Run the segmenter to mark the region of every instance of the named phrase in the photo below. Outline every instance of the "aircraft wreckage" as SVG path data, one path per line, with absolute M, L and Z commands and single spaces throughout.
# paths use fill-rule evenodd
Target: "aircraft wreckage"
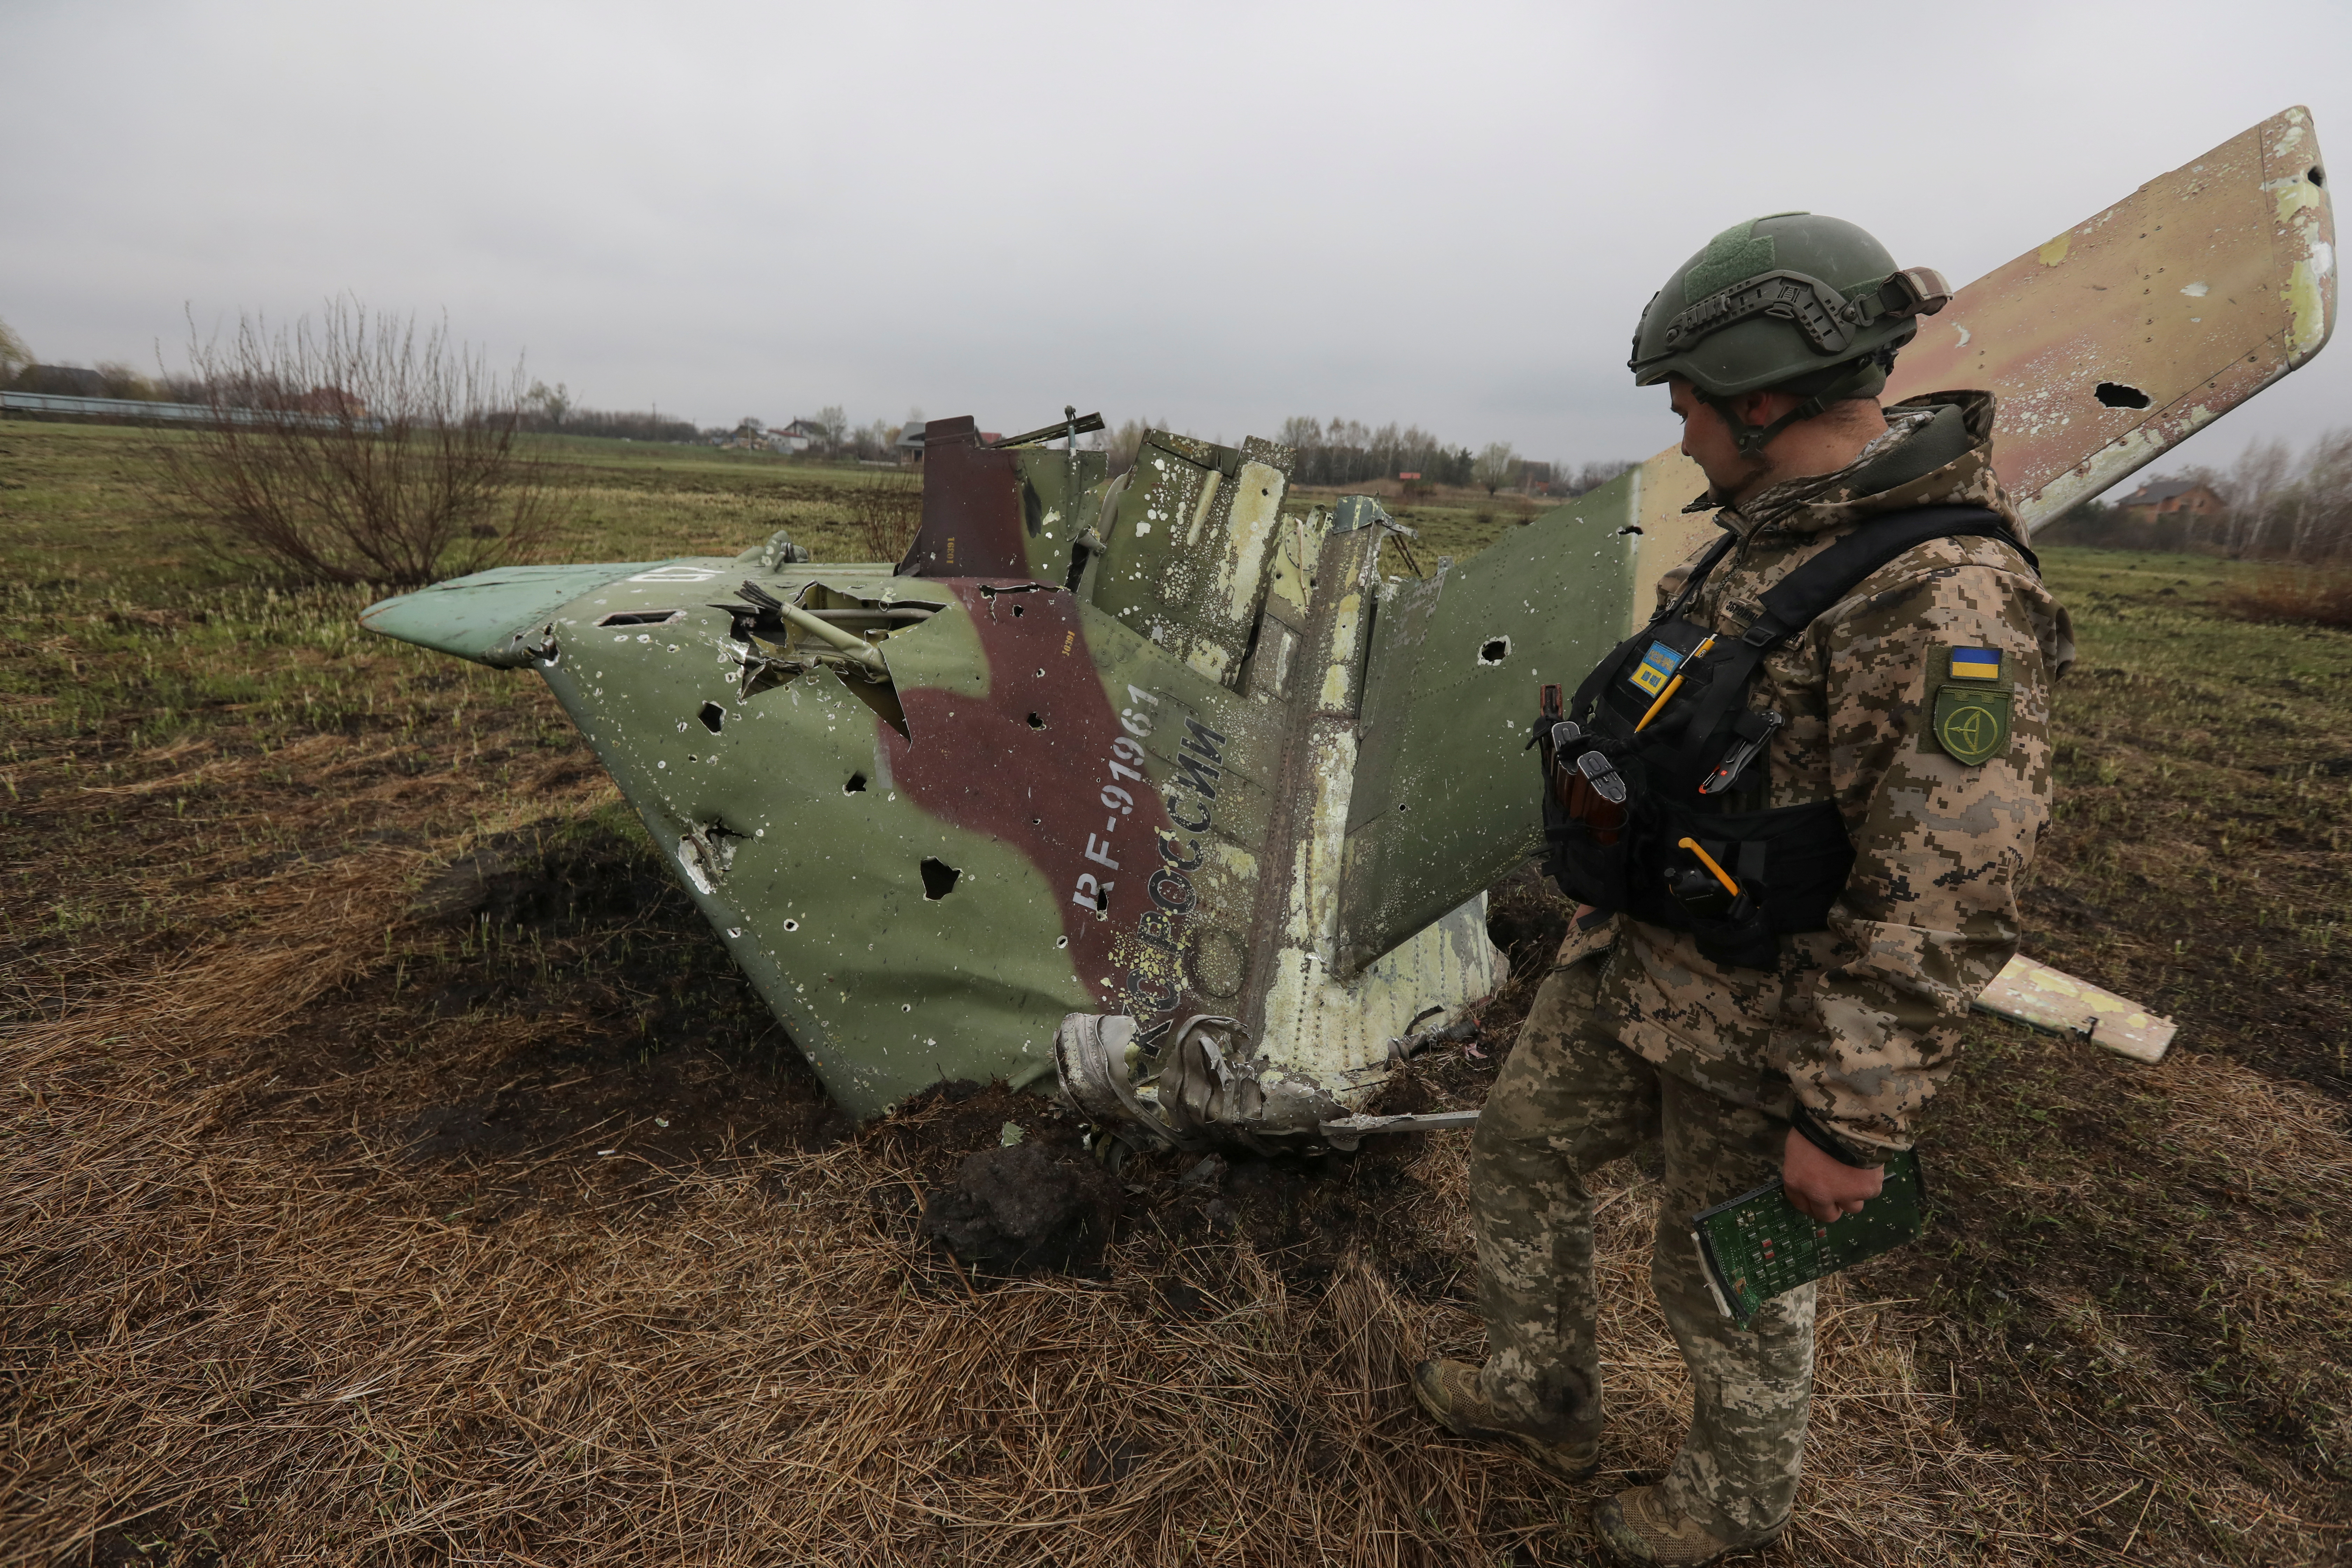
M 1258 439 L 1230 447 L 1155 432 L 1122 477 L 1075 439 L 1093 423 L 1076 420 L 987 446 L 966 417 L 927 425 L 920 531 L 898 564 L 811 563 L 781 539 L 734 558 L 504 568 L 376 604 L 362 618 L 371 629 L 496 667 L 536 668 L 610 770 L 709 920 L 840 1104 L 864 1118 L 944 1076 L 1052 1089 L 1131 1142 L 1346 1148 L 1373 1127 L 1457 1125 L 1468 1116 L 1380 1119 L 1357 1114 L 1405 1054 L 1455 1024 L 1506 977 L 1484 924 L 1484 890 L 1541 847 L 1534 769 L 1521 750 L 1538 681 L 1575 676 L 1620 638 L 1709 521 L 1685 510 L 1705 481 L 1673 451 L 1512 532 L 1472 560 L 1392 573 L 1400 528 L 1371 498 L 1286 510 L 1287 449 Z M 1902 355 L 1888 399 L 1948 387 L 1996 392 L 2000 475 L 2031 525 L 2105 489 L 2312 357 L 2330 336 L 2335 298 L 2331 214 L 2311 118 L 2294 108 L 2242 133 L 1964 288 Z M 2024 960 L 1988 992 L 1988 1006 L 2148 1056 L 2171 1026 Z

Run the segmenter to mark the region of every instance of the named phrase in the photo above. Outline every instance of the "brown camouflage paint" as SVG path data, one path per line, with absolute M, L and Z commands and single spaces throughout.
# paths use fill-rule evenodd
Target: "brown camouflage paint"
M 1075 973 L 1108 1011 L 1125 1011 L 1131 1000 L 1143 1018 L 1173 1011 L 1186 989 L 1179 938 L 1168 919 L 1149 917 L 1183 900 L 1182 883 L 1165 882 L 1162 845 L 1180 844 L 1159 780 L 1123 716 L 1111 706 L 1075 596 L 1058 587 L 1015 580 L 932 579 L 968 609 L 988 667 L 985 695 L 921 687 L 900 690 L 913 742 L 877 721 L 876 740 L 889 754 L 893 779 L 920 810 L 1017 847 L 1064 896 L 1057 908 Z M 1169 940 L 1162 943 L 1139 942 L 1142 931 Z

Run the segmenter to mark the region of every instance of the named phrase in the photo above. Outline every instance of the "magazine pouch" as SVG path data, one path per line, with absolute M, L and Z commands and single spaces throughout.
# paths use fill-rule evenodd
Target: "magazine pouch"
M 1637 837 L 1637 816 L 1648 801 L 1645 764 L 1628 743 L 1581 736 L 1559 751 L 1547 765 L 1543 813 L 1548 851 L 1547 868 L 1566 898 L 1612 914 L 1627 907 L 1630 856 Z

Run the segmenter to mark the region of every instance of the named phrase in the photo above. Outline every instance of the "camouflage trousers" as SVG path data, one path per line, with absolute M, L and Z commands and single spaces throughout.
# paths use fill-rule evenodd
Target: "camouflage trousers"
M 1728 1101 L 1658 1069 L 1588 1021 L 1601 963 L 1593 959 L 1556 970 L 1545 983 L 1477 1121 L 1470 1168 L 1481 1307 L 1490 1344 L 1481 1391 L 1500 1409 L 1554 1442 L 1598 1436 L 1603 1406 L 1595 1321 L 1593 1205 L 1585 1179 L 1598 1167 L 1657 1140 L 1664 1146 L 1664 1175 L 1652 1261 L 1652 1285 L 1688 1368 L 1696 1396 L 1689 1432 L 1663 1485 L 1666 1504 L 1727 1542 L 1754 1542 L 1789 1516 L 1799 1478 L 1811 1394 L 1815 1288 L 1809 1284 L 1769 1303 L 1751 1331 L 1736 1329 L 1714 1306 L 1690 1233 L 1689 1215 L 1762 1184 L 1779 1173 L 1788 1123 Z

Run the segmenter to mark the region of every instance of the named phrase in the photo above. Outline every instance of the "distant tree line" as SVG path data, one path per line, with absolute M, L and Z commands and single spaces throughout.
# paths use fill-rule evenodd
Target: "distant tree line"
M 625 412 L 581 407 L 572 403 L 566 384 L 559 383 L 553 388 L 535 379 L 524 397 L 520 411 L 520 428 L 528 432 L 658 442 L 692 443 L 701 434 L 691 421 L 653 411 Z
M 1627 461 L 1588 462 L 1580 468 L 1522 458 L 1508 443 L 1490 443 L 1480 450 L 1448 444 L 1418 426 L 1371 427 L 1353 419 L 1295 416 L 1284 421 L 1276 438 L 1297 453 L 1292 477 L 1300 485 L 1341 486 L 1402 479 L 1409 489 L 1480 487 L 1492 494 L 1506 489 L 1558 496 L 1581 495 L 1634 466 Z M 903 421 L 853 424 L 843 406 L 830 404 L 778 429 L 748 416 L 733 426 L 699 427 L 688 420 L 656 410 L 617 411 L 575 405 L 565 384 L 534 380 L 514 405 L 499 413 L 518 432 L 675 443 L 706 442 L 776 448 L 835 461 L 895 462 L 903 433 L 925 423 L 920 408 L 910 409 Z M 0 321 L 0 386 L 65 395 L 316 412 L 328 389 L 271 382 L 247 365 L 247 384 L 220 387 L 200 374 L 149 376 L 112 361 L 90 368 L 37 364 L 19 337 Z M 1108 453 L 1113 474 L 1131 467 L 1146 432 L 1165 423 L 1130 419 L 1087 446 Z
M 2298 455 L 2284 440 L 2252 441 L 2227 469 L 2191 466 L 2148 481 L 2207 486 L 2226 503 L 2223 510 L 2204 514 L 2188 510 L 2155 513 L 2098 499 L 2077 504 L 2047 525 L 2042 534 L 2053 542 L 2210 553 L 2229 558 L 2339 565 L 2352 562 L 2352 428 L 2325 432 Z
M 2324 433 L 2297 458 L 2282 440 L 2251 443 L 2222 479 L 2221 492 L 2231 505 L 2221 549 L 2231 556 L 2339 563 L 2352 558 L 2352 430 L 2337 429 Z
M 1349 485 L 1373 479 L 1393 479 L 1407 472 L 1420 473 L 1426 482 L 1464 487 L 1473 482 L 1474 455 L 1469 447 L 1452 447 L 1416 426 L 1401 427 L 1392 422 L 1374 429 L 1359 421 L 1334 417 L 1326 424 L 1308 416 L 1286 418 L 1276 438 L 1298 454 L 1292 476 L 1300 484 Z
M 0 388 L 57 395 L 102 397 L 150 402 L 203 403 L 203 387 L 196 378 L 184 375 L 149 376 L 121 362 L 101 362 L 94 366 L 40 363 L 22 338 L 4 321 L 0 320 Z

